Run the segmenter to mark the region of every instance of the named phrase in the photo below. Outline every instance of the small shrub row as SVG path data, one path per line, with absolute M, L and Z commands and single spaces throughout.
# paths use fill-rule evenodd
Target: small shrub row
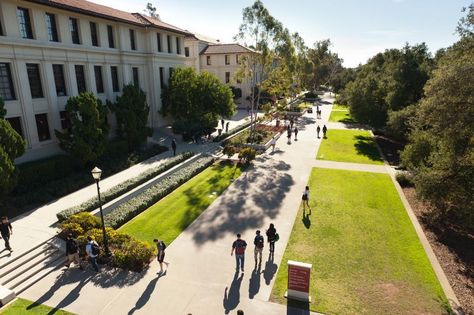
M 168 170 L 193 156 L 195 154 L 190 152 L 185 152 L 156 167 L 141 173 L 137 176 L 117 185 L 101 194 L 102 201 L 104 204 L 111 201 L 151 179 Z M 90 212 L 99 207 L 98 199 L 94 197 L 79 205 L 71 208 L 66 209 L 56 214 L 59 221 L 63 221 L 67 219 L 72 215 L 82 212 Z
M 104 257 L 105 251 L 103 241 L 103 236 L 100 222 L 98 218 L 87 212 L 83 212 L 71 216 L 60 225 L 60 232 L 59 236 L 64 239 L 70 233 L 77 239 L 81 257 L 86 257 L 85 248 L 88 236 L 92 237 L 102 248 L 98 261 L 101 263 L 107 262 L 111 266 L 134 271 L 140 272 L 148 266 L 154 255 L 154 249 L 144 242 L 138 240 L 129 235 L 121 233 L 109 227 L 106 228 L 106 232 L 108 241 L 109 248 L 112 254 L 112 259 L 107 259 Z
M 219 142 L 236 133 L 250 126 L 251 124 L 251 122 L 247 122 L 243 124 L 232 129 L 227 132 L 222 133 L 221 135 L 217 136 L 213 139 L 213 142 Z
M 405 187 L 413 187 L 414 185 L 413 180 L 413 176 L 409 173 L 405 171 L 400 171 L 396 174 L 395 178 L 400 185 L 400 186 Z
M 234 154 L 238 153 L 239 162 L 243 162 L 243 163 L 248 165 L 251 161 L 255 159 L 257 153 L 255 149 L 248 147 L 241 147 L 230 144 L 227 144 L 223 149 L 223 154 L 227 156 L 228 156 L 229 160 Z
M 163 179 L 134 198 L 119 205 L 111 212 L 105 216 L 106 225 L 117 228 L 124 224 L 151 206 L 170 193 L 182 184 L 212 164 L 215 158 L 210 157 L 202 157 L 185 167 L 175 172 L 169 176 Z

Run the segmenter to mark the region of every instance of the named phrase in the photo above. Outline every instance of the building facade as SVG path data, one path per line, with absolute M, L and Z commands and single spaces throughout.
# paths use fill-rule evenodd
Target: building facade
M 174 68 L 185 65 L 184 37 L 190 35 L 188 32 L 157 19 L 137 13 L 128 13 L 82 0 L 0 0 L 0 96 L 4 99 L 7 111 L 6 119 L 23 136 L 27 143 L 27 152 L 16 162 L 22 162 L 48 156 L 60 151 L 54 130 L 62 130 L 68 125 L 63 112 L 68 98 L 85 91 L 92 92 L 105 104 L 106 100 L 114 101 L 121 92 L 123 85 L 134 83 L 146 92 L 150 110 L 149 125 L 153 127 L 164 125 L 166 121 L 158 114 L 161 107 L 161 91 Z
M 205 71 L 212 73 L 218 77 L 222 83 L 227 84 L 233 88 L 233 90 L 238 90 L 235 101 L 239 108 L 245 108 L 250 105 L 251 89 L 251 85 L 248 81 L 244 79 L 240 81 L 236 78 L 236 74 L 241 67 L 240 60 L 244 56 L 255 52 L 239 44 L 222 44 L 218 42 L 195 34 L 190 36 L 185 36 L 185 45 L 186 65 L 190 67 L 194 67 L 198 72 Z

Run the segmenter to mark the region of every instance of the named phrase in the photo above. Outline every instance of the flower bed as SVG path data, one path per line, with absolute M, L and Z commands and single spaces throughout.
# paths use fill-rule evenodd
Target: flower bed
M 115 199 L 120 196 L 142 184 L 188 159 L 194 155 L 195 153 L 185 152 L 156 167 L 142 173 L 135 177 L 115 186 L 101 194 L 103 204 Z M 79 205 L 71 208 L 68 208 L 56 214 L 59 221 L 64 221 L 72 215 L 82 212 L 89 212 L 98 208 L 99 206 L 98 199 L 94 197 Z
M 252 122 L 248 122 L 229 130 L 229 132 L 222 133 L 221 135 L 217 136 L 213 139 L 213 142 L 218 142 L 225 139 L 230 136 L 250 126 Z
M 121 204 L 111 212 L 105 216 L 106 225 L 117 228 L 124 224 L 157 202 L 185 182 L 212 164 L 214 161 L 214 157 L 201 157 L 187 166 L 175 172 L 144 191 L 136 197 Z
M 236 136 L 230 139 L 226 144 L 230 144 L 236 146 L 249 145 L 247 144 L 258 145 L 264 145 L 270 141 L 275 134 L 281 133 L 285 130 L 285 126 L 277 126 L 261 124 L 257 124 L 253 133 L 248 129 L 242 132 Z
M 106 230 L 109 248 L 112 254 L 112 258 L 108 259 L 105 255 L 105 249 L 103 247 L 98 258 L 99 263 L 107 263 L 111 266 L 139 272 L 146 268 L 151 261 L 154 255 L 154 248 L 150 246 L 145 242 L 136 239 L 126 234 L 121 233 L 109 227 Z M 100 222 L 98 218 L 87 212 L 83 212 L 71 216 L 60 225 L 60 230 L 59 237 L 64 239 L 70 233 L 77 238 L 80 256 L 86 257 L 85 248 L 87 241 L 87 237 L 91 236 L 102 248 L 103 246 L 103 236 Z

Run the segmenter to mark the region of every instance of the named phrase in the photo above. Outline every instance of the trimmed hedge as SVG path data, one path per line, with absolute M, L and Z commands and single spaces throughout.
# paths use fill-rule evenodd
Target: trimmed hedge
M 141 173 L 137 176 L 117 185 L 101 194 L 102 203 L 104 204 L 111 201 L 151 179 L 168 170 L 193 156 L 195 154 L 190 152 L 185 152 L 156 167 Z M 67 219 L 72 215 L 82 212 L 91 212 L 99 207 L 98 199 L 94 197 L 79 205 L 74 207 L 63 210 L 56 214 L 59 221 L 63 221 Z
M 106 225 L 115 228 L 117 228 L 124 224 L 139 214 L 144 211 L 177 188 L 182 184 L 190 179 L 215 162 L 213 157 L 201 157 L 189 165 L 175 172 L 144 191 L 141 194 L 134 198 L 121 204 L 108 214 L 104 218 Z
M 250 126 L 252 122 L 248 122 L 229 130 L 229 132 L 225 132 L 220 135 L 215 137 L 213 140 L 213 142 L 219 142 L 232 135 Z

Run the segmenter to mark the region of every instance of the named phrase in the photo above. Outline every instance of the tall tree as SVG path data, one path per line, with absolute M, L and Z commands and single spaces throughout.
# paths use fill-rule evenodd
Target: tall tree
M 70 123 L 70 127 L 62 132 L 55 129 L 55 133 L 60 143 L 60 147 L 65 151 L 73 158 L 84 165 L 90 162 L 96 161 L 104 152 L 107 144 L 107 138 L 109 127 L 106 119 L 107 109 L 92 93 L 82 93 L 78 96 L 69 98 L 66 105 L 66 116 Z
M 5 118 L 6 112 L 3 99 L 0 96 L 0 169 L 1 173 L 0 180 L 0 198 L 6 196 L 15 186 L 17 179 L 17 174 L 14 160 L 19 157 L 24 153 L 26 144 L 23 138 L 16 132 Z
M 157 9 L 153 4 L 149 2 L 149 4 L 148 2 L 144 11 L 150 16 L 159 20 L 160 20 L 160 17 L 158 13 L 157 14 Z
M 311 77 L 310 88 L 314 90 L 319 88 L 322 85 L 329 85 L 331 81 L 338 71 L 340 71 L 342 67 L 342 59 L 339 58 L 337 54 L 332 52 L 330 49 L 331 43 L 329 39 L 319 41 L 314 44 L 313 48 L 308 49 L 307 55 L 309 60 L 311 64 Z
M 402 153 L 402 161 L 413 174 L 417 192 L 421 196 L 434 204 L 438 214 L 447 215 L 452 219 L 456 219 L 459 223 L 474 230 L 474 89 L 474 34 L 466 30 L 474 28 L 474 6 L 471 5 L 467 16 L 461 21 L 466 24 L 464 30 L 458 30 L 462 38 L 444 53 L 425 88 L 425 95 L 417 107 L 408 144 Z
M 152 129 L 146 125 L 148 125 L 148 119 L 150 108 L 147 103 L 146 98 L 146 94 L 139 87 L 132 84 L 130 84 L 123 87 L 122 95 L 118 97 L 115 103 L 110 105 L 110 109 L 114 112 L 117 118 L 117 130 L 119 137 L 123 137 L 127 140 L 129 149 L 131 151 L 144 143 L 148 137 L 152 136 Z

